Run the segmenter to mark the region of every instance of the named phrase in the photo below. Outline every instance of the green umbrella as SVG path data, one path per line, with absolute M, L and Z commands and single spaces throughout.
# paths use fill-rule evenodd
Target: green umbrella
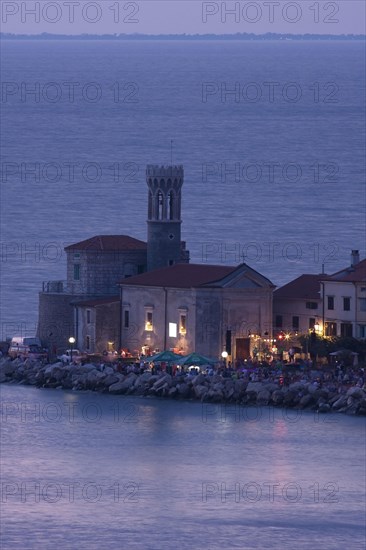
M 212 359 L 194 352 L 190 354 L 181 358 L 178 362 L 179 365 L 193 365 L 197 366 L 208 365 L 213 365 L 218 362 L 218 360 Z
M 160 352 L 159 353 L 149 357 L 146 359 L 150 362 L 165 362 L 169 363 L 174 362 L 178 362 L 178 361 L 182 356 L 173 352 L 169 350 L 164 351 Z

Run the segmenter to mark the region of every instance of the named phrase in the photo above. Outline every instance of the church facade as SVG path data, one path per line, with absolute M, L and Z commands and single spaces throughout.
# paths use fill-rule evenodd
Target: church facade
M 173 349 L 178 353 L 188 354 L 194 351 L 213 358 L 220 358 L 223 351 L 227 352 L 230 359 L 246 359 L 252 354 L 255 342 L 250 335 L 271 334 L 272 302 L 273 285 L 270 281 L 245 264 L 237 266 L 226 266 L 191 264 L 177 264 L 120 281 L 121 324 L 120 346 L 135 352 L 135 350 L 149 354 L 167 349 Z

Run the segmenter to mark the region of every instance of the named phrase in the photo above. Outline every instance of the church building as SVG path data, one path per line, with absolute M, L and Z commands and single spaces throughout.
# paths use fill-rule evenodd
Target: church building
M 50 347 L 62 350 L 68 347 L 68 337 L 75 336 L 75 347 L 90 353 L 114 350 L 129 349 L 133 354 L 152 353 L 156 350 L 173 349 L 182 353 L 196 352 L 218 358 L 224 350 L 233 358 L 247 358 L 252 352 L 253 344 L 252 335 L 271 334 L 273 283 L 245 264 L 234 266 L 213 266 L 205 264 L 190 264 L 185 242 L 181 240 L 181 205 L 184 170 L 182 165 L 166 166 L 148 165 L 146 171 L 148 195 L 147 243 L 126 235 L 98 235 L 67 247 L 67 281 L 45 282 L 39 299 L 39 317 L 38 334 Z

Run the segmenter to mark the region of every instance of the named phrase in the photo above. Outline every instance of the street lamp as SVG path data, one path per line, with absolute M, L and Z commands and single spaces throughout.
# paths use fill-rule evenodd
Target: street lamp
M 72 363 L 72 359 L 73 345 L 75 342 L 76 341 L 74 337 L 70 337 L 68 340 L 70 345 L 70 363 Z
M 228 355 L 228 353 L 225 349 L 223 352 L 222 350 L 221 356 L 224 362 L 225 367 L 226 369 L 226 362 Z

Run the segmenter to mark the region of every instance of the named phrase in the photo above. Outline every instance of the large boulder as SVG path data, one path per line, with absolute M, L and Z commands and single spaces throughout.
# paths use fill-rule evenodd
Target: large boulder
M 109 374 L 104 378 L 103 383 L 106 387 L 108 387 L 115 383 L 119 381 L 120 379 L 118 375 L 114 373 L 110 374 Z
M 0 372 L 7 376 L 12 376 L 16 369 L 16 364 L 15 366 L 14 362 L 9 359 L 8 359 L 2 363 L 0 368 Z
M 163 388 L 164 387 L 170 387 L 172 380 L 172 379 L 171 375 L 167 374 L 166 374 L 162 376 L 154 383 L 153 387 L 152 385 L 152 390 L 156 392 Z
M 271 398 L 272 402 L 276 405 L 279 405 L 283 403 L 284 399 L 284 394 L 282 390 L 278 389 L 272 393 Z
M 199 374 L 193 378 L 192 382 L 193 386 L 200 385 L 204 385 L 207 380 L 207 377 L 203 374 Z
M 246 392 L 254 392 L 257 394 L 264 389 L 264 384 L 263 386 L 262 382 L 249 382 L 246 389 Z
M 307 391 L 307 389 L 306 385 L 300 382 L 295 382 L 289 385 L 289 390 L 292 391 L 299 392 L 303 392 Z
M 325 413 L 330 411 L 331 407 L 328 403 L 323 403 L 319 405 L 318 410 L 319 413 Z
M 264 389 L 272 393 L 273 392 L 279 389 L 279 388 L 278 384 L 271 382 L 265 382 L 264 385 Z
M 331 409 L 338 410 L 346 406 L 347 404 L 347 397 L 343 395 L 342 394 L 333 404 Z
M 347 394 L 346 392 L 347 397 L 350 396 L 357 398 L 363 399 L 366 398 L 366 393 L 359 387 L 352 387 L 348 389 Z
M 292 391 L 289 391 L 285 393 L 284 398 L 284 404 L 287 406 L 292 406 L 299 402 L 301 398 L 300 398 L 296 392 Z
M 121 394 L 125 393 L 132 388 L 138 376 L 134 373 L 130 373 L 129 375 L 115 383 L 109 386 L 109 391 L 110 393 Z
M 262 389 L 257 395 L 257 400 L 256 400 L 258 405 L 268 405 L 269 402 L 271 397 L 271 392 L 266 389 Z
M 315 403 L 314 397 L 310 394 L 307 394 L 300 398 L 299 407 L 303 409 Z
M 190 386 L 186 383 L 181 383 L 183 384 L 178 384 L 176 387 L 177 390 L 179 395 L 183 397 L 188 397 L 190 394 Z
M 202 384 L 197 384 L 193 386 L 194 392 L 195 395 L 197 399 L 201 399 L 206 395 L 208 391 L 208 387 L 206 385 Z

